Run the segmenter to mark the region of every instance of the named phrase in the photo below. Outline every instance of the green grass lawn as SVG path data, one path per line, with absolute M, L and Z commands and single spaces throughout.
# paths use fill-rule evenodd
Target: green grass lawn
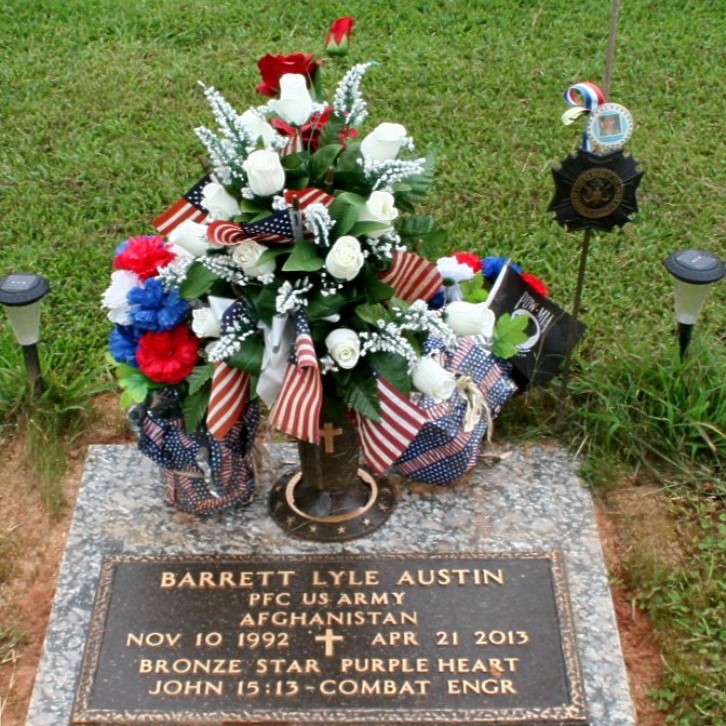
M 553 190 L 550 170 L 579 144 L 580 125 L 562 126 L 562 91 L 577 80 L 602 80 L 609 21 L 609 3 L 590 0 L 425 0 L 276 3 L 256 0 L 182 3 L 165 0 L 7 0 L 0 4 L 1 157 L 0 163 L 0 272 L 33 271 L 48 277 L 53 291 L 44 303 L 42 356 L 53 385 L 50 410 L 68 414 L 94 386 L 107 381 L 104 360 L 108 324 L 98 302 L 108 282 L 113 249 L 128 236 L 154 232 L 149 222 L 201 176 L 194 126 L 212 122 L 197 80 L 215 85 L 239 110 L 264 102 L 255 92 L 258 58 L 268 52 L 321 52 L 329 21 L 346 13 L 357 19 L 349 62 L 379 61 L 362 86 L 371 110 L 368 128 L 385 119 L 404 123 L 421 150 L 432 150 L 438 158 L 438 179 L 425 207 L 449 232 L 442 254 L 460 250 L 511 256 L 548 282 L 553 300 L 569 309 L 574 293 L 581 235 L 565 233 L 546 210 Z M 675 355 L 671 281 L 662 264 L 668 253 L 685 246 L 703 247 L 726 258 L 723 97 L 726 38 L 723 11 L 715 1 L 623 0 L 611 99 L 629 107 L 637 126 L 628 148 L 646 173 L 639 192 L 640 211 L 622 231 L 594 236 L 581 312 L 588 329 L 574 364 L 572 413 L 564 422 L 548 419 L 551 395 L 528 396 L 513 406 L 507 432 L 561 432 L 590 451 L 590 471 L 602 470 L 616 456 L 625 469 L 648 466 L 707 524 L 695 542 L 689 572 L 699 574 L 694 584 L 681 572 L 686 604 L 693 588 L 723 577 L 723 531 L 717 530 L 719 507 L 704 520 L 701 497 L 724 496 L 726 282 L 715 289 L 696 328 L 695 359 L 682 371 Z M 691 680 L 692 660 L 720 636 L 713 628 L 724 612 L 714 606 L 661 618 L 668 609 L 667 597 L 658 612 L 664 643 L 673 632 L 703 633 L 700 640 L 672 659 L 661 701 L 679 723 L 703 723 L 726 706 L 717 674 Z M 4 321 L 0 322 L 0 420 L 11 428 L 22 388 L 21 356 Z M 328 62 L 323 72 L 331 93 L 348 63 Z M 664 580 L 641 583 L 644 593 Z

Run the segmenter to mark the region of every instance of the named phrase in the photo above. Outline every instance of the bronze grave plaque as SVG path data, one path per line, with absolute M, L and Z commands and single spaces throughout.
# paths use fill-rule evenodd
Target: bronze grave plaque
M 340 722 L 387 723 L 587 724 L 587 714 L 561 552 L 483 554 L 234 556 L 110 556 L 104 563 L 73 712 L 73 724 L 129 723 L 195 724 Z

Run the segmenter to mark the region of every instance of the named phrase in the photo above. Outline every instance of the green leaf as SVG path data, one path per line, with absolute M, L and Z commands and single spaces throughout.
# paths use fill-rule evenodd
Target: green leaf
M 385 223 L 370 221 L 358 221 L 351 229 L 348 233 L 354 236 L 370 235 L 372 233 L 389 230 L 391 226 Z
M 376 325 L 378 320 L 382 319 L 388 322 L 391 318 L 389 311 L 384 305 L 380 303 L 375 304 L 366 304 L 358 305 L 355 310 L 357 316 L 369 324 Z
M 211 287 L 218 279 L 217 275 L 206 268 L 200 262 L 196 261 L 189 267 L 185 280 L 180 287 L 180 297 L 187 299 L 192 299 L 200 297 L 209 291 Z
M 290 253 L 291 249 L 288 245 L 276 245 L 265 250 L 259 258 L 256 265 L 262 265 L 268 261 L 273 260 L 282 255 Z
M 429 215 L 420 215 L 416 216 L 409 216 L 404 218 L 396 225 L 396 229 L 399 235 L 404 239 L 419 239 L 432 233 L 436 227 L 435 221 Z
M 411 379 L 408 373 L 407 364 L 405 360 L 401 356 L 391 353 L 377 352 L 370 355 L 370 361 L 372 366 L 377 373 L 384 378 L 395 388 L 405 395 L 409 395 L 411 391 Z
M 302 151 L 282 156 L 281 163 L 286 173 L 295 177 L 310 176 L 309 168 L 310 156 L 307 151 Z
M 242 214 L 256 216 L 264 212 L 269 214 L 269 210 L 257 199 L 251 200 L 244 198 L 240 198 L 239 203 Z
M 314 319 L 327 317 L 336 313 L 346 304 L 347 300 L 340 294 L 336 293 L 328 296 L 323 296 L 319 294 L 311 298 L 306 311 L 310 319 Z
M 187 396 L 181 403 L 181 408 L 185 423 L 185 427 L 188 432 L 194 432 L 198 428 L 204 417 L 209 397 L 209 390 L 210 386 L 205 385 L 195 393 Z
M 290 256 L 284 264 L 282 270 L 286 272 L 313 272 L 323 268 L 324 262 L 317 254 L 317 249 L 314 243 L 304 240 L 299 240 L 293 246 Z
M 239 350 L 227 360 L 228 364 L 253 374 L 259 374 L 261 370 L 263 357 L 264 347 L 263 341 L 256 335 L 247 338 L 243 341 Z
M 481 273 L 477 273 L 473 278 L 460 282 L 460 288 L 465 301 L 473 303 L 486 302 L 489 292 L 484 285 L 484 278 Z
M 517 346 L 525 342 L 528 338 L 526 330 L 529 321 L 526 316 L 520 315 L 512 317 L 509 313 L 505 313 L 500 316 L 495 325 L 494 338 L 494 343 L 492 349 L 492 353 L 498 357 L 505 360 L 512 357 L 517 354 Z
M 126 402 L 123 407 L 136 403 L 141 403 L 147 398 L 149 391 L 162 386 L 152 381 L 138 369 L 126 364 L 120 364 L 117 368 L 116 372 L 120 388 L 123 392 L 122 396 Z
M 246 289 L 248 298 L 252 301 L 255 311 L 259 319 L 271 326 L 272 319 L 276 312 L 276 299 L 278 287 L 274 285 L 266 285 L 251 292 L 249 284 Z
M 188 377 L 189 389 L 189 395 L 196 393 L 207 381 L 211 379 L 214 371 L 214 363 L 209 363 L 203 365 L 197 366 Z
M 356 223 L 361 212 L 365 204 L 365 199 L 355 194 L 348 192 L 344 192 L 335 199 L 329 208 L 329 212 L 332 218 L 336 220 L 335 235 L 339 237 L 348 233 Z
M 314 153 L 310 159 L 310 175 L 313 180 L 325 180 L 326 172 L 332 167 L 343 147 L 339 144 L 333 143 L 321 147 L 318 151 Z
M 363 277 L 363 289 L 367 300 L 373 302 L 389 300 L 393 295 L 395 291 L 393 287 L 383 282 L 374 274 L 368 274 Z
M 343 398 L 348 408 L 357 412 L 375 422 L 380 422 L 380 401 L 378 395 L 377 385 L 375 379 L 371 377 L 361 378 L 353 377 L 345 387 L 343 393 Z

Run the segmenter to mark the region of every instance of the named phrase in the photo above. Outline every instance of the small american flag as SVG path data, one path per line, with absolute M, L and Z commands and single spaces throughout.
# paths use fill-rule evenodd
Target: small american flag
M 379 377 L 377 382 L 381 411 L 381 421 L 375 422 L 359 414 L 356 414 L 362 451 L 367 464 L 376 473 L 381 473 L 391 466 L 404 452 L 417 435 L 427 419 L 426 412 L 391 385 L 385 378 Z
M 250 394 L 250 379 L 249 374 L 220 360 L 215 365 L 206 422 L 209 431 L 217 441 L 221 441 L 233 427 L 241 417 Z
M 443 284 L 443 279 L 435 264 L 415 253 L 409 252 L 394 252 L 391 268 L 378 275 L 379 279 L 394 288 L 396 297 L 412 303 L 418 300 L 429 300 L 437 293 Z
M 152 224 L 162 235 L 167 235 L 183 222 L 189 220 L 199 223 L 207 217 L 207 211 L 202 204 L 202 192 L 204 188 L 211 180 L 211 175 L 206 175 L 188 191 L 179 200 L 160 216 L 153 220 Z
M 262 220 L 248 224 L 237 224 L 230 222 L 214 222 L 209 226 L 208 237 L 213 244 L 224 246 L 229 245 L 235 245 L 245 241 L 251 240 L 263 243 L 283 244 L 294 242 L 295 236 L 291 216 L 291 210 L 286 209 L 277 211 Z
M 301 310 L 295 316 L 296 339 L 293 355 L 287 369 L 280 394 L 272 409 L 270 422 L 273 427 L 299 439 L 316 444 L 320 438 L 320 427 L 319 420 L 322 403 L 322 380 L 307 318 Z

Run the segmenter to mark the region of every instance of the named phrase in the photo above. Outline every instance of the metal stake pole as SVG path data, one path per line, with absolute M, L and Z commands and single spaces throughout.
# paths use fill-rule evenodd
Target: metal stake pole
M 620 0 L 612 0 L 608 45 L 605 64 L 603 90 L 606 100 L 608 100 L 611 86 L 615 54 L 620 4 Z M 578 321 L 587 262 L 591 237 L 591 228 L 584 231 L 583 237 L 578 275 L 572 314 L 574 324 Z M 562 374 L 560 396 L 563 400 L 567 393 L 569 382 L 572 353 L 572 339 L 568 343 L 568 348 Z

